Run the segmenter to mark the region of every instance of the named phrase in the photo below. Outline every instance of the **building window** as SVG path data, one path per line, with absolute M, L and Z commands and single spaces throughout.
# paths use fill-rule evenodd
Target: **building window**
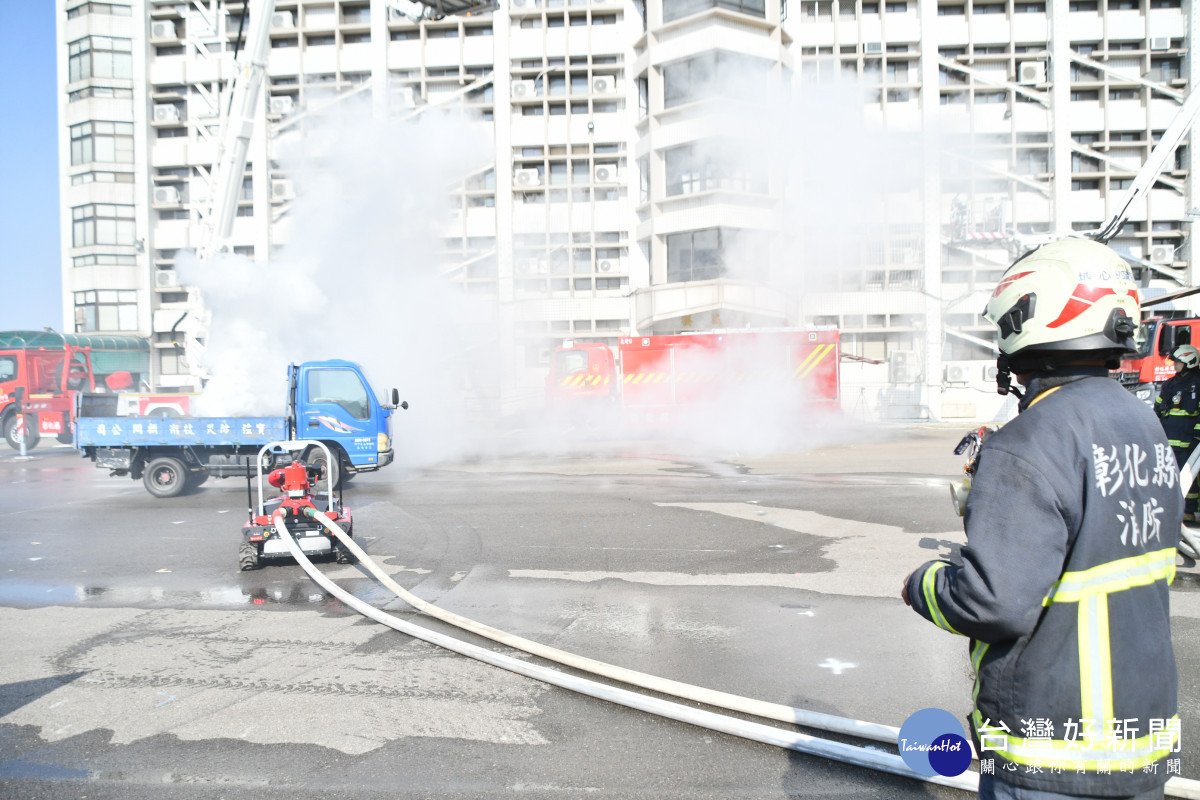
M 73 247 L 82 247 L 94 245 L 120 245 L 133 246 L 136 241 L 133 205 L 89 204 L 72 208 L 73 227 L 72 232 Z
M 668 108 L 710 97 L 723 96 L 744 100 L 751 99 L 768 85 L 768 78 L 773 62 L 762 59 L 721 51 L 715 51 L 663 66 L 664 92 L 664 106 Z M 718 75 L 726 76 L 735 75 L 735 79 L 717 80 Z
M 89 36 L 69 43 L 68 49 L 69 82 L 75 82 L 92 78 L 109 78 L 132 79 L 132 39 L 100 36 Z
M 96 162 L 133 163 L 133 124 L 126 122 L 92 121 L 70 126 L 71 152 L 71 165 Z
M 134 180 L 133 172 L 90 171 L 82 173 L 71 175 L 71 185 L 82 185 L 92 183 L 128 183 L 132 184 Z
M 760 18 L 765 18 L 765 0 L 663 0 L 663 21 L 668 22 L 712 8 L 722 8 Z
M 72 19 L 89 14 L 120 16 L 131 16 L 132 10 L 129 5 L 123 5 L 99 2 L 86 2 L 67 10 L 67 18 Z
M 75 319 L 75 332 L 106 331 L 138 331 L 137 316 L 137 292 L 130 290 L 98 290 L 74 293 Z
M 72 263 L 74 267 L 83 267 L 100 265 L 103 266 L 137 266 L 137 261 L 136 256 L 130 255 L 98 254 L 90 254 L 92 255 L 77 256 L 72 258 Z
M 666 236 L 668 271 L 667 281 L 671 283 L 714 279 L 720 277 L 724 271 L 720 261 L 719 238 L 719 229 L 714 228 Z
M 756 169 L 749 163 L 750 157 L 729 148 L 721 152 L 703 151 L 694 144 L 667 150 L 664 155 L 666 174 L 666 196 L 684 195 L 703 191 L 726 190 L 765 194 L 769 191 L 766 170 Z

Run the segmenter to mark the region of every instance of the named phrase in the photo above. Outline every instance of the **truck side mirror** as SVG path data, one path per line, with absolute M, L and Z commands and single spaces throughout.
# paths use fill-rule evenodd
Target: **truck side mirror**
M 389 403 L 392 407 L 396 407 L 400 404 L 398 390 L 393 387 L 390 391 L 390 403 Z
M 399 404 L 399 408 L 406 410 L 409 408 L 409 403 L 408 405 L 407 401 L 404 401 Z

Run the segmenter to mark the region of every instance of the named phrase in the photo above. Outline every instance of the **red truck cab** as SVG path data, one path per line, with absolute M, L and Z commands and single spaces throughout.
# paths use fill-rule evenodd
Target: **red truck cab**
M 1175 375 L 1175 366 L 1170 356 L 1179 346 L 1187 344 L 1200 345 L 1200 319 L 1194 318 L 1168 319 L 1160 317 L 1149 317 L 1142 321 L 1137 338 L 1139 349 L 1137 353 L 1122 360 L 1119 366 L 1112 375 L 1144 402 L 1153 404 L 1160 385 Z
M 24 422 L 29 446 L 42 434 L 53 435 L 65 441 L 70 441 L 72 411 L 77 393 L 96 390 L 89 350 L 65 344 L 61 349 L 11 347 L 0 349 L 0 427 L 10 446 L 19 448 L 17 429 L 17 396 L 23 396 L 22 410 L 27 416 Z
M 565 342 L 563 346 L 556 349 L 550 371 L 546 379 L 546 400 L 549 407 L 554 408 L 581 400 L 602 401 L 615 401 L 618 395 L 617 370 L 613 352 L 607 345 L 600 343 L 581 343 Z

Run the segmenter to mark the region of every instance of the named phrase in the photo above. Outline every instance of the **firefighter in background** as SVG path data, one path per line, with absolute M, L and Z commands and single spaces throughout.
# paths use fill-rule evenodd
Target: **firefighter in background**
M 1149 408 L 1109 377 L 1109 369 L 1133 346 L 1141 309 L 1129 266 L 1112 249 L 1091 240 L 1065 239 L 1032 250 L 1008 268 L 989 301 L 985 315 L 999 330 L 998 389 L 1021 397 L 1018 416 L 983 441 L 965 508 L 966 541 L 959 564 L 933 560 L 913 571 L 901 589 L 902 599 L 941 629 L 968 637 L 976 679 L 971 727 L 981 761 L 980 798 L 1162 798 L 1171 760 L 1179 757 L 1178 677 L 1172 645 L 1168 596 L 1183 508 L 1175 461 L 1161 425 Z M 1023 396 L 1010 380 L 1014 374 L 1027 391 Z
M 1200 420 L 1200 350 L 1191 345 L 1181 345 L 1171 354 L 1176 366 L 1176 375 L 1163 384 L 1155 402 L 1155 411 L 1160 419 L 1179 466 L 1182 467 L 1196 446 L 1198 435 L 1197 427 Z M 1194 521 L 1200 492 L 1195 480 L 1186 494 L 1184 520 Z

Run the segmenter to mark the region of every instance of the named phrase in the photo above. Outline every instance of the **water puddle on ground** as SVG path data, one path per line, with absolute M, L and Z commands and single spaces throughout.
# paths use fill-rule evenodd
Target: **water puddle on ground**
M 222 609 L 256 607 L 271 608 L 320 607 L 330 612 L 351 614 L 355 612 L 305 578 L 293 580 L 247 581 L 244 585 L 215 587 L 189 590 L 150 586 L 111 586 L 54 584 L 10 581 L 0 582 L 0 605 L 19 608 L 32 608 L 56 605 L 72 605 L 104 607 L 163 607 L 197 609 Z M 347 587 L 358 597 L 376 599 L 376 589 L 369 581 L 354 581 L 359 586 Z

